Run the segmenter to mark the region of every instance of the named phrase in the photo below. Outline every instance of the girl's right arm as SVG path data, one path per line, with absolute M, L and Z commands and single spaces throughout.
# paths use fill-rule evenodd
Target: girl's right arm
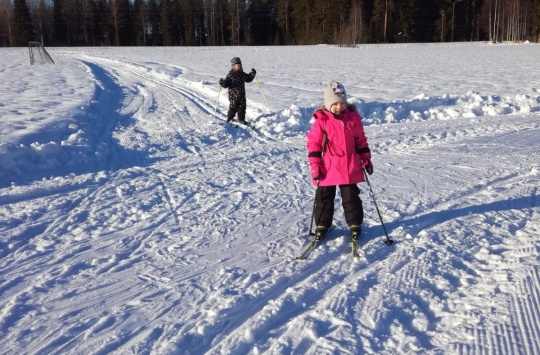
M 309 154 L 316 153 L 322 154 L 322 147 L 323 131 L 318 120 L 316 119 L 307 135 L 307 142 L 306 146 Z
M 231 80 L 230 73 L 228 73 L 223 81 L 223 85 L 221 85 L 225 88 L 229 88 L 231 84 Z
M 311 171 L 311 176 L 313 180 L 324 179 L 324 169 L 322 165 L 322 149 L 323 131 L 320 125 L 320 121 L 316 120 L 315 121 L 311 129 L 307 135 L 307 142 L 306 146 L 308 151 L 308 159 Z

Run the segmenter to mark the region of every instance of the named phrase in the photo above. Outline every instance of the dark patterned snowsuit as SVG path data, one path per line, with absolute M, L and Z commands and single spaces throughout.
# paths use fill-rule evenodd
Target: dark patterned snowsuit
M 253 81 L 256 75 L 252 73 L 245 73 L 242 69 L 238 71 L 232 69 L 223 81 L 223 87 L 228 89 L 229 100 L 230 102 L 227 121 L 230 122 L 238 112 L 238 120 L 241 122 L 245 122 L 246 108 L 246 97 L 245 84 Z

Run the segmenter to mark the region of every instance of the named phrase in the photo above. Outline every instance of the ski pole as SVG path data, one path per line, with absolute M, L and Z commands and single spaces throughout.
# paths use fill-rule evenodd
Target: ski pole
M 371 196 L 373 201 L 380 220 L 382 226 L 385 234 L 386 238 L 385 244 L 389 245 L 389 246 L 393 244 L 393 240 L 389 238 L 387 231 L 383 222 L 383 220 L 380 212 L 376 202 L 374 193 L 371 185 L 369 181 L 368 176 L 365 169 L 363 169 L 363 174 L 364 172 L 365 179 L 369 187 Z
M 314 236 L 315 234 L 312 230 L 316 205 L 316 201 L 317 191 L 319 186 L 320 180 L 318 180 L 317 183 L 317 187 L 314 200 L 312 212 L 310 224 L 310 228 L 309 233 L 310 236 Z
M 216 99 L 215 109 L 214 116 L 217 117 L 217 108 L 219 100 L 221 88 L 221 85 L 220 85 L 218 90 L 217 101 Z
M 256 81 L 263 97 L 265 101 L 268 111 L 270 112 L 270 109 L 267 101 L 265 96 L 263 92 L 259 81 L 257 76 L 255 76 Z

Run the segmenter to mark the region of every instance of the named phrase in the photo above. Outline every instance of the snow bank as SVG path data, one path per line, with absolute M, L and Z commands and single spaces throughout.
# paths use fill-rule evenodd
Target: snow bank
M 349 102 L 356 105 L 365 126 L 418 121 L 448 120 L 464 118 L 471 118 L 485 116 L 523 115 L 540 112 L 540 95 L 527 95 L 519 94 L 513 97 L 504 97 L 493 95 L 483 95 L 471 91 L 461 95 L 430 96 L 425 94 L 420 94 L 412 100 L 404 100 L 388 102 L 370 102 L 354 97 L 349 98 Z M 311 116 L 318 106 L 302 107 L 291 104 L 290 108 L 282 110 L 274 114 L 268 114 L 255 118 L 255 125 L 268 134 L 275 135 L 282 138 L 306 133 L 312 125 Z

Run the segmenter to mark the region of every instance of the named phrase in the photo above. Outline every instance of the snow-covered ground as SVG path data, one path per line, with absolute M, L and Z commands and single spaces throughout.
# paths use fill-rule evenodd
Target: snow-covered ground
M 540 354 L 540 69 L 540 45 L 459 43 L 439 45 L 365 45 L 354 49 L 325 46 L 285 47 L 143 48 L 49 48 L 56 65 L 30 66 L 27 49 L 0 49 L 0 350 L 1 354 L 263 354 Z M 367 185 L 361 186 L 366 218 L 361 240 L 362 258 L 358 263 L 349 258 L 348 234 L 338 196 L 336 202 L 335 229 L 307 261 L 293 259 L 307 243 L 314 191 L 310 182 L 305 146 L 312 111 L 322 103 L 322 86 L 333 79 L 342 82 L 363 116 L 376 170 L 370 180 L 387 229 L 395 243 L 389 247 Z M 246 70 L 256 67 L 259 81 L 247 85 L 248 119 L 259 128 L 255 131 L 223 125 L 228 105 L 226 91 L 218 92 L 218 80 L 228 72 L 232 56 L 240 56 Z

